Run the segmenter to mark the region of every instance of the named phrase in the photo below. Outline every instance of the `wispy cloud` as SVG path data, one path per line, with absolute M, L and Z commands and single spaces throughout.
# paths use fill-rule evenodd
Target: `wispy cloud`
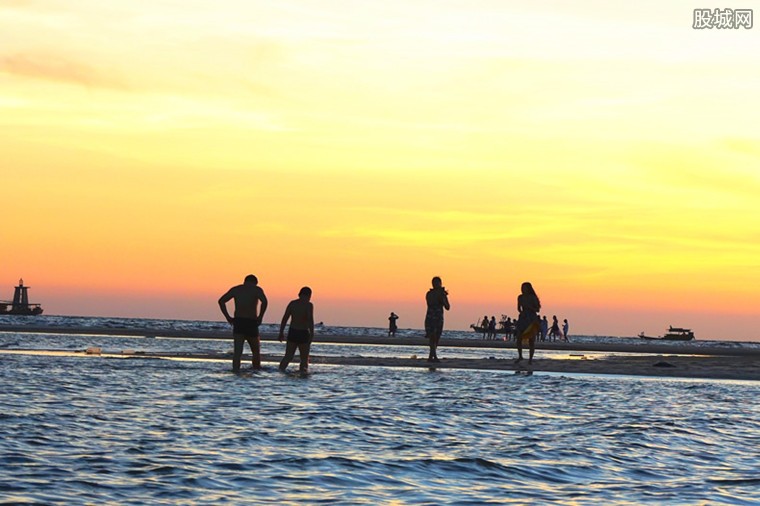
M 116 89 L 129 89 L 127 81 L 114 72 L 110 72 L 79 62 L 70 59 L 49 55 L 14 54 L 0 58 L 0 72 L 22 77 L 73 84 L 89 87 L 94 87 Z

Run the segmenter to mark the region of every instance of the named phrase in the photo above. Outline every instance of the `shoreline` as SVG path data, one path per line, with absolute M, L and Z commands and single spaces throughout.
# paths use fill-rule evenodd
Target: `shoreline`
M 621 338 L 619 343 L 601 343 L 548 341 L 536 343 L 536 350 L 604 352 L 620 353 L 721 356 L 748 357 L 760 357 L 760 349 L 744 348 L 733 348 L 725 346 L 692 346 L 693 341 L 642 342 L 632 338 Z M 196 331 L 169 329 L 114 327 L 66 327 L 19 325 L 0 325 L 0 333 L 126 337 L 178 339 L 199 339 L 232 340 L 231 330 L 217 331 Z M 322 334 L 316 332 L 314 343 L 326 343 L 387 346 L 411 346 L 428 347 L 427 340 L 423 337 L 395 337 Z M 440 348 L 455 347 L 493 349 L 516 349 L 515 343 L 511 341 L 449 338 L 443 337 L 440 343 Z M 262 332 L 261 341 L 278 341 L 276 333 Z
M 378 367 L 437 370 L 456 369 L 492 371 L 511 371 L 516 374 L 531 375 L 535 373 L 578 374 L 601 376 L 625 376 L 659 378 L 703 379 L 747 381 L 760 381 L 760 357 L 643 355 L 639 356 L 611 356 L 600 358 L 587 357 L 580 355 L 569 358 L 534 358 L 533 364 L 528 364 L 526 359 L 516 365 L 513 359 L 482 359 L 444 358 L 438 363 L 429 363 L 424 358 L 376 357 L 351 356 L 347 357 L 318 355 L 318 350 L 309 358 L 312 369 L 320 365 L 341 366 Z M 78 357 L 90 359 L 172 360 L 187 361 L 216 361 L 226 365 L 219 365 L 226 370 L 232 357 L 232 353 L 143 352 L 130 350 L 121 352 L 82 350 L 0 349 L 0 355 L 28 355 L 54 357 Z M 282 359 L 282 354 L 261 354 L 262 363 L 276 364 Z M 251 355 L 246 353 L 242 357 L 243 373 L 250 372 L 249 364 Z M 297 371 L 297 354 L 288 371 Z
M 442 339 L 440 347 L 442 362 L 432 364 L 423 359 L 427 354 L 427 340 L 421 337 L 392 338 L 372 336 L 325 335 L 316 334 L 311 362 L 314 365 L 415 368 L 433 370 L 456 369 L 508 371 L 525 374 L 546 372 L 553 373 L 638 376 L 647 377 L 736 380 L 760 381 L 760 349 L 742 349 L 714 346 L 691 347 L 689 342 L 677 343 L 630 343 L 536 342 L 536 357 L 530 366 L 525 358 L 520 364 L 514 364 L 514 358 L 446 358 L 446 348 L 515 349 L 515 342 L 489 341 L 477 339 Z M 166 329 L 96 327 L 0 326 L 0 333 L 22 333 L 32 338 L 35 334 L 50 335 L 70 335 L 110 337 L 128 337 L 232 340 L 231 331 L 181 331 Z M 129 351 L 88 354 L 85 350 L 4 349 L 0 349 L 0 354 L 17 354 L 59 356 L 78 356 L 90 358 L 197 360 L 231 361 L 231 353 L 194 353 L 163 351 L 155 352 Z M 319 345 L 328 343 L 366 345 L 415 347 L 414 357 L 333 356 L 319 355 Z M 541 355 L 543 350 L 574 352 L 560 358 Z M 278 363 L 283 355 L 264 353 L 261 361 Z M 277 335 L 264 332 L 261 341 L 277 341 Z M 609 352 L 610 356 L 586 356 L 583 352 Z M 398 355 L 409 355 L 409 349 L 399 349 Z M 243 364 L 250 360 L 250 354 L 243 354 Z M 613 355 L 619 353 L 630 355 Z

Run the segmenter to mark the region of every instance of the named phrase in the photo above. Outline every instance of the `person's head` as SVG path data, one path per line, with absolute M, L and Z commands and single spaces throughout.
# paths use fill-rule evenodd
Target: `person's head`
M 434 288 L 438 288 L 442 287 L 442 281 L 440 277 L 436 276 L 432 278 L 432 285 Z
M 252 274 L 250 274 L 245 277 L 244 282 L 246 284 L 248 284 L 257 285 L 258 281 L 257 277 Z
M 300 290 L 298 295 L 301 300 L 305 300 L 306 301 L 310 300 L 312 293 L 312 292 L 311 288 L 307 287 L 302 287 Z
M 527 295 L 536 295 L 535 291 L 530 282 L 523 282 L 521 286 L 521 290 L 522 294 Z
M 566 323 L 567 323 L 567 319 L 564 319 L 563 322 Z

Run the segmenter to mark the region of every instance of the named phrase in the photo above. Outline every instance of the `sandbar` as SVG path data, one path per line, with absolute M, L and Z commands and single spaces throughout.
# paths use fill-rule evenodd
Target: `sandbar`
M 741 347 L 695 345 L 691 342 L 655 343 L 622 338 L 620 343 L 554 342 L 538 342 L 536 356 L 531 365 L 525 360 L 516 365 L 512 358 L 445 358 L 446 347 L 460 347 L 490 349 L 514 348 L 515 344 L 511 342 L 470 339 L 443 339 L 439 353 L 443 358 L 441 362 L 433 364 L 426 361 L 427 341 L 421 337 L 390 338 L 373 336 L 323 335 L 316 333 L 311 362 L 315 367 L 321 364 L 351 366 L 367 366 L 439 369 L 471 369 L 513 371 L 526 374 L 543 372 L 577 374 L 645 376 L 671 378 L 695 378 L 760 381 L 760 350 Z M 0 326 L 0 332 L 14 332 L 26 334 L 62 334 L 180 338 L 231 339 L 229 331 L 210 332 L 123 328 Z M 408 356 L 408 348 L 400 349 L 398 357 L 346 356 L 326 356 L 319 353 L 320 343 L 358 344 L 420 347 L 415 356 Z M 123 358 L 140 358 L 194 360 L 231 360 L 231 355 L 227 353 L 140 352 L 131 351 L 127 353 L 117 352 Z M 0 351 L 6 353 L 52 354 L 57 350 L 7 350 Z M 540 354 L 542 350 L 562 350 L 570 352 L 560 358 Z M 278 362 L 282 355 L 262 354 L 263 362 Z M 262 340 L 269 341 L 276 340 L 276 335 L 264 334 Z M 61 353 L 86 355 L 84 351 L 78 352 L 66 351 Z M 602 356 L 582 352 L 609 352 Z

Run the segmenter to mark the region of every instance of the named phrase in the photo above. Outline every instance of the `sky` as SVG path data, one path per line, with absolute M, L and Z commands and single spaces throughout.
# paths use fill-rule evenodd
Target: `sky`
M 278 322 L 286 304 L 306 284 L 314 289 L 315 318 L 329 325 L 386 326 L 390 310 L 400 314 L 400 328 L 422 328 L 425 294 L 433 276 L 441 276 L 452 300 L 445 327 L 462 330 L 486 314 L 515 316 L 520 283 L 531 280 L 547 314 L 569 319 L 571 333 L 609 335 L 662 334 L 668 325 L 694 328 L 698 339 L 760 340 L 760 29 L 693 29 L 695 3 L 691 2 L 448 1 L 156 0 L 148 3 L 118 0 L 0 0 L 0 147 L 4 217 L 0 238 L 0 299 L 12 298 L 13 287 L 23 276 L 33 302 L 41 302 L 47 314 L 221 320 L 216 299 L 248 273 L 256 274 L 271 303 L 265 321 Z

